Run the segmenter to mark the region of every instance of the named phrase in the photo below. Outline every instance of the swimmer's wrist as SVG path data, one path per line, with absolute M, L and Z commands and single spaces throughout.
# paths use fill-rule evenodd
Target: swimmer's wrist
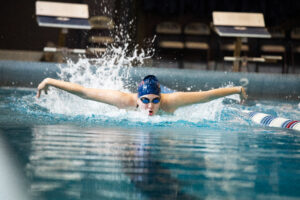
M 50 78 L 46 78 L 44 81 L 46 85 L 51 85 L 52 79 Z
M 45 78 L 44 82 L 47 84 L 49 84 L 50 80 L 50 78 Z
M 242 88 L 244 87 L 239 86 L 235 88 L 237 89 L 236 95 L 237 94 L 242 94 Z

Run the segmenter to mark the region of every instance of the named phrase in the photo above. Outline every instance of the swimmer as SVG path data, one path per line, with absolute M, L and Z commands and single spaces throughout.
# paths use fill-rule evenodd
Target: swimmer
M 46 95 L 50 85 L 85 99 L 97 101 L 118 107 L 124 109 L 137 108 L 148 115 L 151 116 L 155 115 L 160 109 L 168 113 L 172 113 L 180 107 L 200 103 L 204 103 L 219 98 L 234 94 L 240 94 L 241 104 L 247 99 L 247 95 L 243 87 L 239 86 L 237 87 L 213 89 L 208 91 L 192 92 L 177 92 L 165 94 L 161 93 L 160 85 L 158 79 L 153 75 L 147 75 L 139 85 L 137 93 L 128 93 L 115 90 L 98 89 L 92 88 L 87 88 L 75 83 L 67 82 L 50 78 L 46 78 L 38 85 L 37 98 L 39 98 L 43 90 Z

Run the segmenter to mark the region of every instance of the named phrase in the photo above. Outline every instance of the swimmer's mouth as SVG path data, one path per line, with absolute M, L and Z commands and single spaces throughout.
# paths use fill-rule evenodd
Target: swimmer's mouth
M 153 111 L 149 111 L 149 116 L 152 116 L 153 115 Z

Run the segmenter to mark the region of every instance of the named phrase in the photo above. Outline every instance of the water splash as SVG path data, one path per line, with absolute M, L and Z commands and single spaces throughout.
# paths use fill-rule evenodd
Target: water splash
M 198 104 L 178 109 L 173 115 L 164 114 L 159 116 L 149 117 L 137 111 L 119 109 L 113 106 L 107 105 L 102 103 L 86 100 L 76 96 L 54 88 L 52 88 L 47 95 L 42 95 L 42 99 L 38 100 L 38 104 L 43 107 L 48 109 L 52 114 L 61 114 L 73 117 L 77 115 L 86 116 L 86 117 L 97 116 L 102 120 L 111 120 L 115 121 L 124 120 L 128 120 L 132 122 L 148 122 L 156 124 L 166 122 L 186 121 L 194 123 L 202 122 L 203 120 L 214 121 L 221 121 L 222 112 L 227 107 L 222 102 L 223 98 L 204 104 Z M 77 63 L 69 59 L 66 66 L 60 66 L 60 71 L 59 75 L 60 79 L 80 84 L 86 87 L 119 90 L 126 92 L 130 92 L 128 88 L 129 77 L 129 70 L 133 67 L 133 63 L 139 63 L 142 67 L 144 59 L 148 59 L 149 57 L 145 51 L 140 51 L 140 54 L 136 48 L 132 54 L 128 56 L 128 46 L 127 44 L 122 47 L 112 47 L 101 57 L 92 59 L 84 58 L 80 58 Z M 239 99 L 238 95 L 232 95 L 230 98 Z
M 219 99 L 203 104 L 197 104 L 180 108 L 172 115 L 164 114 L 150 117 L 138 111 L 121 109 L 105 104 L 97 102 L 86 100 L 59 90 L 53 88 L 46 97 L 44 94 L 38 104 L 48 109 L 50 113 L 67 115 L 71 117 L 78 115 L 85 116 L 86 118 L 95 117 L 103 121 L 118 121 L 127 120 L 134 123 L 138 122 L 156 124 L 168 122 L 175 122 L 182 121 L 196 123 L 206 121 L 221 121 L 222 112 L 225 112 L 228 107 L 222 103 L 223 98 Z M 129 77 L 128 70 L 122 70 L 123 73 L 120 73 L 121 66 L 114 65 L 112 61 L 110 65 L 100 65 L 109 62 L 109 60 L 95 59 L 93 66 L 88 59 L 80 59 L 77 63 L 69 62 L 67 67 L 61 69 L 60 77 L 64 80 L 68 80 L 85 86 L 86 87 L 120 90 L 126 92 L 130 92 L 126 85 L 127 85 L 126 81 Z M 238 95 L 233 95 L 229 97 L 234 99 L 239 100 Z M 127 69 L 133 66 L 126 66 Z M 237 119 L 236 115 L 234 118 Z
M 121 25 L 116 27 L 114 35 L 114 44 L 109 46 L 104 54 L 92 59 L 82 56 L 79 60 L 75 62 L 71 59 L 67 60 L 67 65 L 60 65 L 59 79 L 79 84 L 91 88 L 96 88 L 116 90 L 127 92 L 131 92 L 128 86 L 131 82 L 129 74 L 131 68 L 143 66 L 146 59 L 150 59 L 154 53 L 154 48 L 150 48 L 154 42 L 155 38 L 144 41 L 149 44 L 149 48 L 143 49 L 138 46 L 133 44 L 127 30 Z M 62 114 L 71 117 L 78 116 L 78 115 L 87 117 L 96 116 L 104 121 L 109 120 L 114 121 L 127 120 L 131 122 L 154 123 L 175 122 L 182 121 L 194 123 L 202 122 L 203 120 L 214 121 L 220 121 L 222 113 L 226 106 L 222 105 L 222 98 L 205 104 L 198 104 L 178 109 L 173 115 L 164 114 L 157 116 L 149 117 L 137 111 L 119 109 L 115 107 L 101 103 L 82 99 L 76 96 L 54 88 L 51 88 L 48 95 L 44 95 L 36 102 L 41 106 L 49 110 L 50 113 L 57 114 Z M 128 24 L 133 25 L 132 21 Z M 238 98 L 237 95 L 232 98 Z

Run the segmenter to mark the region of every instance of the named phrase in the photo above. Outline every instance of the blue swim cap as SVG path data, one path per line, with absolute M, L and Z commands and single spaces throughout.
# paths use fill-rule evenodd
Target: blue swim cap
M 161 89 L 160 90 L 160 85 L 158 79 L 153 75 L 147 75 L 139 85 L 138 88 L 138 97 L 140 97 L 144 95 L 151 94 L 160 95 Z

